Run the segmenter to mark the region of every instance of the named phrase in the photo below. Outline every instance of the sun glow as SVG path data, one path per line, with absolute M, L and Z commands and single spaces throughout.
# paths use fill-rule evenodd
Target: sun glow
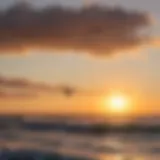
M 110 95 L 107 99 L 106 104 L 105 104 L 108 109 L 112 112 L 113 112 L 117 113 L 116 112 L 120 113 L 121 112 L 123 113 L 127 111 L 129 107 L 129 98 L 125 95 L 121 93 L 122 94 L 116 94 Z

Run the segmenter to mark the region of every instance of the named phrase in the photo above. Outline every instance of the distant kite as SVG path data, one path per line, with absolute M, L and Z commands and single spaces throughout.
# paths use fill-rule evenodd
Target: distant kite
M 75 90 L 72 88 L 67 87 L 63 89 L 63 94 L 68 97 L 70 97 L 74 95 L 75 94 Z

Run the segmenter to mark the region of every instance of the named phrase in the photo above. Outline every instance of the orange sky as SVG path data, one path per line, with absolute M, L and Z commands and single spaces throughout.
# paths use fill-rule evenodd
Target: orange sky
M 160 18 L 160 12 L 158 6 L 160 6 L 160 1 L 155 1 L 151 3 L 151 1 L 138 0 L 130 1 L 122 0 L 118 2 L 114 1 L 99 1 L 100 5 L 104 6 L 104 8 L 90 6 L 85 8 L 81 8 L 82 6 L 79 0 L 74 0 L 74 2 L 64 1 L 58 3 L 64 6 L 71 6 L 66 8 L 61 9 L 54 5 L 48 8 L 37 10 L 24 3 L 16 5 L 10 9 L 4 11 L 4 7 L 12 5 L 8 0 L 3 5 L 0 1 L 0 99 L 0 113 L 33 113 L 66 114 L 74 113 L 77 114 L 94 114 L 115 115 L 118 113 L 110 113 L 110 107 L 103 102 L 110 96 L 113 91 L 113 94 L 119 91 L 131 98 L 131 102 L 126 107 L 126 111 L 119 113 L 121 116 L 144 115 L 160 115 L 160 74 L 159 70 L 160 66 L 159 59 L 160 59 L 159 48 L 153 45 L 155 38 L 159 41 L 160 33 L 160 27 L 158 22 L 152 24 L 152 18 L 156 21 Z M 64 93 L 70 86 L 75 92 L 72 97 L 67 97 Z M 39 2 L 35 5 L 47 6 L 47 1 Z M 122 8 L 117 8 L 114 3 L 119 6 Z M 142 30 L 146 34 L 141 34 Z M 77 10 L 77 7 L 82 9 Z

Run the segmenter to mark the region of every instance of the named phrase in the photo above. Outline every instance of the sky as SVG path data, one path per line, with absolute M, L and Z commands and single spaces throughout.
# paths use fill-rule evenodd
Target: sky
M 158 47 L 160 32 L 159 24 L 160 14 L 159 8 L 160 4 L 159 0 L 99 0 L 88 1 L 78 0 L 33 0 L 34 6 L 42 8 L 45 6 L 53 6 L 50 12 L 49 7 L 38 14 L 41 19 L 35 19 L 35 9 L 17 10 L 25 6 L 15 7 L 11 14 L 7 8 L 16 2 L 13 0 L 0 0 L 0 7 L 6 14 L 1 13 L 0 17 L 1 21 L 0 26 L 0 96 L 1 113 L 42 113 L 65 114 L 69 113 L 90 114 L 109 114 L 109 108 L 105 103 L 108 96 L 112 93 L 120 92 L 130 97 L 131 101 L 128 107 L 128 112 L 120 113 L 123 115 L 160 115 L 160 70 L 160 56 Z M 67 87 L 73 88 L 77 91 L 74 96 L 68 97 L 64 94 Z M 92 4 L 97 4 L 104 8 L 92 8 Z M 65 7 L 60 10 L 56 5 Z M 150 37 L 146 37 L 148 33 Z

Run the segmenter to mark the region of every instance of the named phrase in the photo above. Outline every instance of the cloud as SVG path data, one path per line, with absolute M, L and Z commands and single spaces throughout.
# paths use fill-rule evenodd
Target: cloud
M 73 92 L 74 94 L 74 89 L 68 86 L 62 85 L 53 85 L 45 83 L 32 81 L 30 80 L 19 78 L 7 78 L 3 76 L 0 76 L 0 98 L 11 98 L 22 97 L 26 98 L 32 97 L 30 98 L 36 97 L 42 94 L 48 94 L 53 95 L 58 94 L 62 94 L 66 96 L 68 96 L 72 95 Z
M 147 43 L 149 37 L 141 33 L 141 31 L 147 29 L 151 24 L 150 16 L 146 13 L 134 12 L 130 12 L 124 9 L 120 8 L 103 7 L 95 6 L 90 7 L 86 8 L 82 8 L 78 10 L 53 6 L 37 9 L 32 6 L 22 3 L 15 5 L 8 9 L 0 12 L 0 54 L 12 53 L 14 52 L 21 53 L 27 50 L 34 49 L 44 49 L 64 51 L 71 50 L 75 50 L 77 54 L 84 53 L 86 52 L 98 56 L 102 55 L 106 56 L 125 51 L 129 51 L 140 47 Z
M 12 99 L 27 98 L 35 98 L 36 96 L 36 94 L 35 94 L 31 93 L 33 94 L 29 93 L 21 92 L 16 92 L 10 91 L 10 92 L 3 90 L 0 89 L 0 99 Z

